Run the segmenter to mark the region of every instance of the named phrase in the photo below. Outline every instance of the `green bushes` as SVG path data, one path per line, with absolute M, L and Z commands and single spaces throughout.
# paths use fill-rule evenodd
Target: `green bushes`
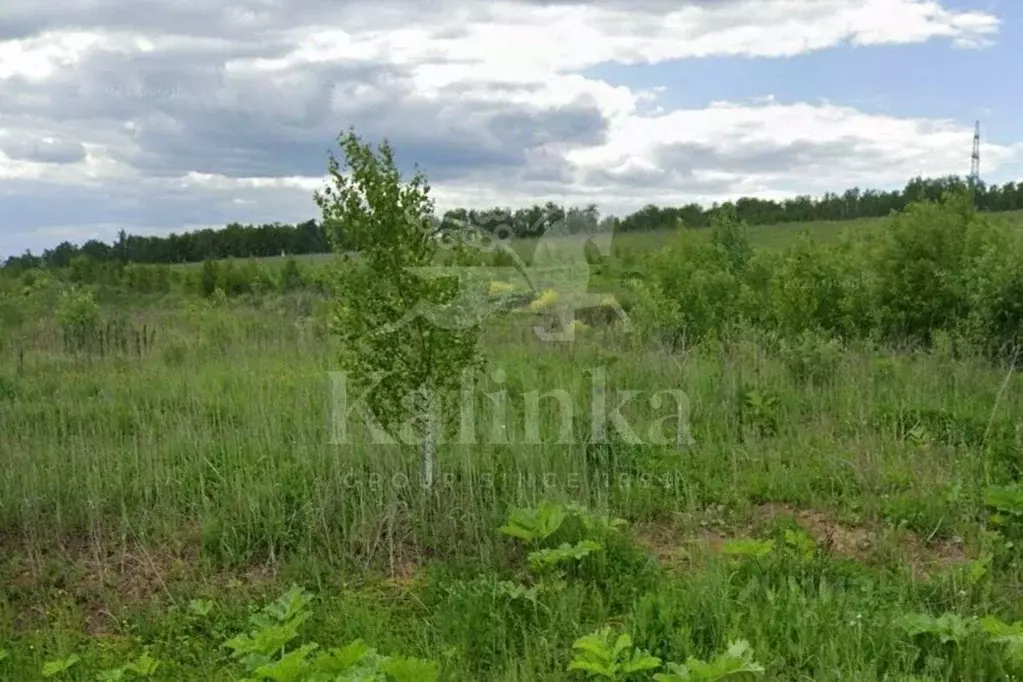
M 782 332 L 793 335 L 816 331 L 842 337 L 853 336 L 870 325 L 866 317 L 870 308 L 863 301 L 865 288 L 851 266 L 860 254 L 847 242 L 838 247 L 821 248 L 804 235 L 780 257 L 771 272 L 769 291 L 766 296 L 775 324 Z
M 280 282 L 280 289 L 285 292 L 290 292 L 303 287 L 303 278 L 301 270 L 294 258 L 289 257 L 287 260 L 281 273 Z
M 99 308 L 94 299 L 92 292 L 71 287 L 60 292 L 56 313 L 57 318 L 64 335 L 65 347 L 72 351 L 83 351 L 91 341 L 99 322 Z
M 940 202 L 914 204 L 890 219 L 881 234 L 855 233 L 834 245 L 821 244 L 804 237 L 779 254 L 750 251 L 742 226 L 729 217 L 717 219 L 710 245 L 688 230 L 681 232 L 673 243 L 646 258 L 645 279 L 635 286 L 643 301 L 638 315 L 655 337 L 672 345 L 725 335 L 739 324 L 754 324 L 805 346 L 808 333 L 841 340 L 879 340 L 895 346 L 930 346 L 942 333 L 950 333 L 976 351 L 986 353 L 1004 351 L 1020 341 L 1023 324 L 1023 246 L 1016 235 L 973 210 L 969 195 L 949 195 Z
M 875 275 L 874 299 L 880 312 L 881 334 L 890 340 L 929 341 L 931 332 L 938 329 L 950 329 L 967 316 L 969 309 L 967 281 L 976 274 L 972 266 L 985 241 L 991 238 L 990 228 L 984 219 L 972 211 L 966 196 L 950 197 L 940 204 L 914 204 L 893 218 L 873 257 L 862 265 L 869 267 Z
M 753 325 L 795 339 L 807 331 L 846 341 L 865 339 L 900 346 L 932 346 L 935 333 L 947 333 L 962 346 L 987 354 L 1008 352 L 1023 339 L 1023 242 L 1011 228 L 973 210 L 969 194 L 952 194 L 938 202 L 912 204 L 879 225 L 879 230 L 860 228 L 833 243 L 821 243 L 804 234 L 783 250 L 753 249 L 748 227 L 728 211 L 716 215 L 709 231 L 681 229 L 670 243 L 656 251 L 616 249 L 616 258 L 597 266 L 602 282 L 638 302 L 630 314 L 657 340 L 669 347 L 690 345 L 708 337 L 721 337 L 741 325 Z M 36 289 L 45 279 L 125 288 L 134 293 L 165 294 L 176 290 L 209 298 L 220 288 L 228 298 L 305 290 L 328 294 L 334 285 L 328 260 L 208 260 L 199 265 L 154 265 L 98 263 L 81 254 L 63 271 L 24 270 L 20 275 L 22 286 Z
M 170 291 L 172 280 L 170 267 L 165 265 L 127 264 L 122 272 L 123 283 L 132 290 L 139 293 L 166 293 Z
M 710 244 L 697 239 L 693 233 L 683 229 L 672 243 L 649 256 L 645 267 L 646 279 L 633 281 L 632 285 L 640 300 L 636 313 L 654 332 L 655 337 L 672 347 L 698 342 L 709 335 L 723 332 L 732 325 L 754 315 L 753 298 L 747 281 L 749 253 L 742 243 L 741 231 L 726 223 L 727 236 Z

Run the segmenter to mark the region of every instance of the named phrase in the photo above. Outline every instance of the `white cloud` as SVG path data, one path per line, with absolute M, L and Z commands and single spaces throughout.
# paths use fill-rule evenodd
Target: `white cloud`
M 0 7 L 0 187 L 19 229 L 0 226 L 5 251 L 44 246 L 42 227 L 105 233 L 114 225 L 158 230 L 225 221 L 297 220 L 316 215 L 310 192 L 318 186 L 335 133 L 351 124 L 368 137 L 389 136 L 403 162 L 418 161 L 428 171 L 440 206 L 596 201 L 606 211 L 630 211 L 648 202 L 714 201 L 745 194 L 768 196 L 901 182 L 915 174 L 962 173 L 972 129 L 953 122 L 877 115 L 839 104 L 783 102 L 771 97 L 673 110 L 665 104 L 663 88 L 636 89 L 586 76 L 584 70 L 604 63 L 641 64 L 726 55 L 774 59 L 847 44 L 865 46 L 943 40 L 960 47 L 983 47 L 996 37 L 1000 21 L 989 13 L 953 11 L 935 0 L 617 0 L 584 3 L 499 0 L 489 3 L 338 0 L 231 0 L 221 3 L 108 0 L 68 0 L 62 4 L 9 0 Z M 983 150 L 987 171 L 1020 158 L 1021 147 L 989 144 Z

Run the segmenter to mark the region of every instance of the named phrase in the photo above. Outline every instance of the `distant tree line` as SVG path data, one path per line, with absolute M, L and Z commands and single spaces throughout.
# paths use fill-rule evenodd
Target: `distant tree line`
M 889 191 L 850 189 L 842 194 L 828 193 L 821 197 L 798 196 L 782 200 L 746 198 L 706 207 L 694 203 L 675 207 L 649 205 L 624 218 L 608 217 L 601 219 L 595 205 L 568 208 L 552 203 L 514 210 L 495 208 L 487 210 L 454 209 L 435 220 L 438 232 L 468 223 L 504 236 L 529 237 L 541 235 L 549 222 L 564 220 L 572 232 L 589 229 L 600 223 L 621 232 L 650 231 L 675 227 L 681 223 L 694 228 L 709 227 L 715 215 L 726 212 L 752 226 L 817 221 L 833 221 L 885 216 L 919 200 L 937 201 L 947 192 L 970 188 L 967 180 L 954 175 L 930 179 L 914 178 L 903 189 Z M 39 267 L 68 268 L 76 257 L 83 256 L 92 261 L 149 264 L 170 264 L 216 259 L 328 253 L 327 227 L 313 219 L 299 224 L 228 225 L 220 230 L 207 229 L 164 237 L 128 235 L 122 230 L 113 245 L 92 239 L 79 247 L 66 241 L 36 256 L 30 252 L 7 258 L 3 268 L 17 272 Z M 978 184 L 974 189 L 976 207 L 983 211 L 1023 210 L 1023 183 L 1009 182 L 1001 186 Z

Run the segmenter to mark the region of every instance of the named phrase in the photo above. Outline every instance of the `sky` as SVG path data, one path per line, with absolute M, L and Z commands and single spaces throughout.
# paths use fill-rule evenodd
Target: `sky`
M 0 257 L 53 247 L 61 241 L 114 240 L 121 228 L 132 234 L 164 234 L 233 223 L 295 222 L 319 217 L 312 193 L 323 186 L 328 156 L 349 126 L 367 141 L 389 140 L 406 173 L 417 163 L 429 179 L 437 208 L 596 204 L 603 214 L 625 215 L 647 204 L 711 203 L 746 196 L 772 198 L 860 188 L 902 187 L 911 177 L 969 173 L 974 120 L 982 123 L 982 178 L 990 184 L 1023 179 L 1023 92 L 1017 71 L 1023 60 L 1023 3 L 1014 0 L 475 0 L 5 0 L 0 5 Z

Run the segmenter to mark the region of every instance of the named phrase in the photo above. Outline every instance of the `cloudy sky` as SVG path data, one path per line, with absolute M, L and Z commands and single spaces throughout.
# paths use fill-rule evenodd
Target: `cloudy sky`
M 625 214 L 648 203 L 709 202 L 745 195 L 768 197 L 903 185 L 912 175 L 967 174 L 974 119 L 984 126 L 983 175 L 988 183 L 1023 178 L 1023 96 L 1018 72 L 1023 54 L 1023 4 L 1016 0 L 596 0 L 586 3 L 558 0 L 4 0 L 0 4 L 0 256 L 51 247 L 61 240 L 113 239 L 117 231 L 152 234 L 239 222 L 297 221 L 318 216 L 311 192 L 321 186 L 327 155 L 340 131 L 352 125 L 366 139 L 390 138 L 405 168 L 416 162 L 427 172 L 439 207 L 595 203 L 606 213 Z

